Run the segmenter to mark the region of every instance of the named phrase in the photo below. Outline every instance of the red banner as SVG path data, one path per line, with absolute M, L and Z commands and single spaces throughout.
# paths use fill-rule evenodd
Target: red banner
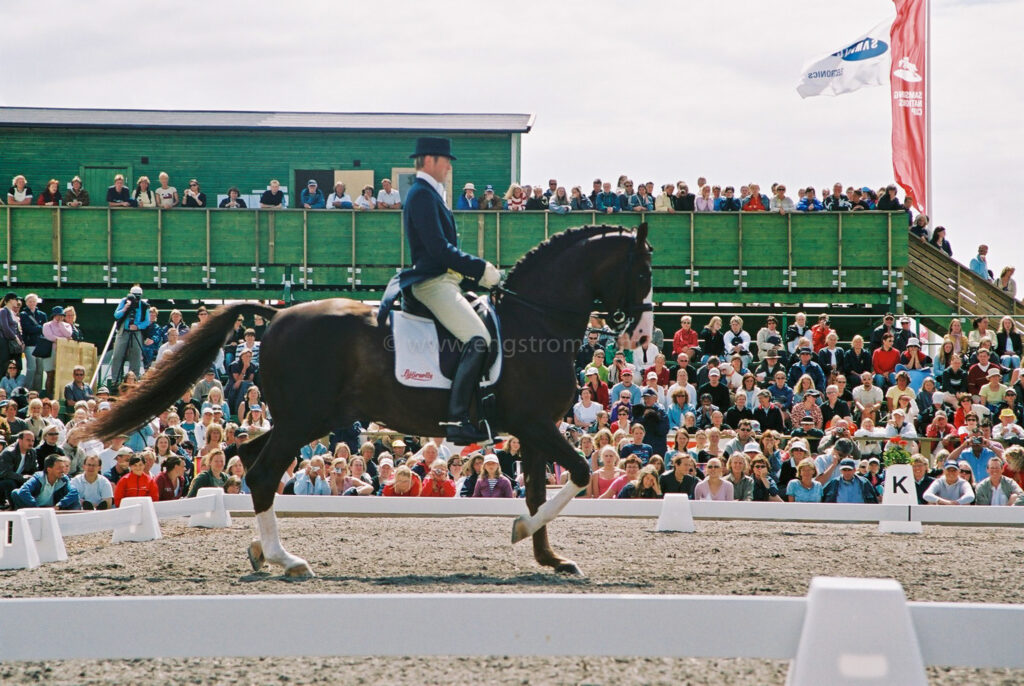
M 927 117 L 925 109 L 931 105 L 925 101 L 925 81 L 930 75 L 926 73 L 927 57 L 927 0 L 894 0 L 898 15 L 891 28 L 892 62 L 891 80 L 892 100 L 892 153 L 895 178 L 920 212 L 925 213 L 928 205 L 926 194 Z

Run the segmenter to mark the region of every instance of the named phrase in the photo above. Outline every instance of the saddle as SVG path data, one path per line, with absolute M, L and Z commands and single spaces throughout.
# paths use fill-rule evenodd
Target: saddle
M 378 326 L 390 326 L 395 355 L 395 377 L 401 385 L 416 388 L 450 389 L 464 345 L 437 320 L 429 309 L 415 298 L 409 288 L 402 289 L 389 283 L 378 311 Z M 465 295 L 490 333 L 492 342 L 480 386 L 486 388 L 494 385 L 500 377 L 502 361 L 499 324 L 492 302 L 488 296 L 467 292 Z M 400 300 L 401 309 L 394 309 L 395 299 Z

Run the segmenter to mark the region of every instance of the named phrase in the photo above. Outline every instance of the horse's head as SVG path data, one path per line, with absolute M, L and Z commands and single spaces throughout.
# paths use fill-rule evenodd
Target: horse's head
M 599 279 L 597 300 L 607 318 L 607 322 L 617 333 L 624 332 L 628 333 L 634 346 L 645 336 L 650 340 L 654 326 L 653 316 L 651 247 L 647 241 L 648 227 L 645 221 L 638 228 L 626 250 L 617 252 L 614 259 L 606 262 L 606 273 Z

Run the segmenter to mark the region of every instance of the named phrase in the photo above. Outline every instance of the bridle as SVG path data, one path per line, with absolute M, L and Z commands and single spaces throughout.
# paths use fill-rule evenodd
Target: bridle
M 491 289 L 499 301 L 506 298 L 540 314 L 547 314 L 552 312 L 576 315 L 589 315 L 593 314 L 609 322 L 614 333 L 618 335 L 630 330 L 646 312 L 653 312 L 653 303 L 641 300 L 638 304 L 624 307 L 621 305 L 612 310 L 602 298 L 595 298 L 592 303 L 593 307 L 584 310 L 537 303 L 499 284 Z M 623 301 L 627 303 L 634 302 L 635 281 L 632 277 L 632 272 L 640 247 L 640 242 L 635 239 L 633 248 L 629 252 L 623 274 Z

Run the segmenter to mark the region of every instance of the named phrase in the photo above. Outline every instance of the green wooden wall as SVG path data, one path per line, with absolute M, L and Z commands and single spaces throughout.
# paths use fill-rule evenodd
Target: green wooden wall
M 153 298 L 281 298 L 284 278 L 294 283 L 292 296 L 303 301 L 338 293 L 371 299 L 409 259 L 398 211 L 357 212 L 329 210 L 147 210 L 141 209 L 8 207 L 0 211 L 0 249 L 5 255 L 0 274 L 6 284 L 62 297 L 92 298 L 118 296 L 127 284 L 142 283 Z M 886 213 L 809 214 L 635 214 L 599 215 L 589 212 L 560 215 L 544 212 L 458 212 L 462 248 L 506 268 L 547 237 L 566 228 L 591 223 L 634 224 L 647 220 L 653 252 L 655 295 L 657 302 L 838 303 L 900 307 L 901 273 L 907 263 L 908 242 L 905 227 Z
M 419 133 L 278 131 L 40 128 L 0 127 L 0 182 L 6 190 L 15 174 L 24 174 L 35 193 L 41 193 L 50 177 L 59 179 L 62 191 L 73 176 L 82 174 L 85 167 L 123 167 L 132 188 L 138 176 L 148 175 L 155 187 L 159 171 L 167 171 L 174 186 L 183 194 L 189 178 L 198 178 L 211 203 L 217 195 L 236 185 L 243 193 L 265 188 L 270 178 L 277 178 L 292 191 L 292 207 L 301 188 L 294 188 L 293 169 L 374 170 L 376 184 L 391 174 L 392 167 L 411 167 L 409 157 Z M 484 134 L 437 132 L 453 139 L 453 150 L 459 158 L 454 166 L 453 189 L 460 189 L 467 181 L 482 187 L 488 183 L 503 191 L 513 181 L 512 158 L 513 133 Z M 86 187 L 95 203 L 104 201 L 106 187 L 113 183 L 111 171 L 105 187 Z

